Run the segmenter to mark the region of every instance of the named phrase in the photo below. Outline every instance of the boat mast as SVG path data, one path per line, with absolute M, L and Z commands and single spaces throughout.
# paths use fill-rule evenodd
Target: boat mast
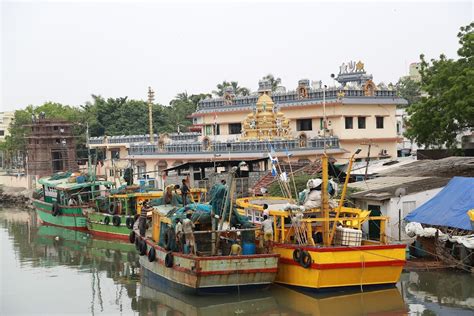
M 326 153 L 326 130 L 327 126 L 326 107 L 326 90 L 327 86 L 324 84 L 323 91 L 323 135 L 324 143 L 323 154 L 321 158 L 322 168 L 322 174 L 321 197 L 321 204 L 324 221 L 323 224 L 323 242 L 325 246 L 330 246 L 330 225 L 329 218 L 330 220 L 329 207 L 328 182 L 328 157 Z

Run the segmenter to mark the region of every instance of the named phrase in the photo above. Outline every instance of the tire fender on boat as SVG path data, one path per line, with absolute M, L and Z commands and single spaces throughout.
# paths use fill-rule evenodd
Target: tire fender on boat
M 174 260 L 172 252 L 168 252 L 165 257 L 165 266 L 169 268 L 173 267 Z
M 139 252 L 141 256 L 147 255 L 146 254 L 147 250 L 147 246 L 145 240 L 141 239 L 140 238 Z
M 151 262 L 155 261 L 156 256 L 156 252 L 154 248 L 152 247 L 151 247 L 148 253 L 148 258 L 149 262 Z
M 133 244 L 134 242 L 135 244 L 135 237 L 136 239 L 135 232 L 133 231 L 131 231 L 129 235 L 129 242 Z
M 300 262 L 301 266 L 305 268 L 309 268 L 310 267 L 312 263 L 312 259 L 310 253 L 306 251 L 302 251 L 301 254 Z
M 127 228 L 131 229 L 133 228 L 134 220 L 132 217 L 127 217 L 126 220 L 126 224 Z
M 141 239 L 137 236 L 135 234 L 135 247 L 138 252 L 140 248 L 140 241 Z
M 302 255 L 302 250 L 299 248 L 298 248 L 293 251 L 293 260 L 298 263 L 300 263 L 300 262 Z
M 103 221 L 105 225 L 109 225 L 110 221 L 110 217 L 108 216 L 106 216 Z
M 60 213 L 60 208 L 58 202 L 54 202 L 52 206 L 52 215 L 55 216 L 59 215 Z
M 113 202 L 111 204 L 110 202 L 109 209 L 109 214 L 113 215 L 116 214 L 117 208 L 117 204 Z
M 120 216 L 116 215 L 114 215 L 112 221 L 114 226 L 120 226 L 121 222 L 121 220 Z

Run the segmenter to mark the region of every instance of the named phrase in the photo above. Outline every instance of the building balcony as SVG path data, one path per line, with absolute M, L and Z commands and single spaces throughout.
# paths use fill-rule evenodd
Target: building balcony
M 146 143 L 150 141 L 149 133 L 144 135 L 132 135 L 110 136 L 106 137 L 102 136 L 98 137 L 89 137 L 89 144 L 94 145 L 109 144 L 125 144 L 142 143 Z M 191 141 L 197 141 L 201 134 L 197 132 L 187 132 L 183 133 L 167 133 L 167 137 L 173 141 L 184 141 L 182 142 Z M 154 134 L 155 141 L 157 141 L 160 135 L 158 134 Z

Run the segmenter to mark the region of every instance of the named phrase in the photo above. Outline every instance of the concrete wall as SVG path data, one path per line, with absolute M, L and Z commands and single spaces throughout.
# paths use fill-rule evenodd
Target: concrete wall
M 387 215 L 391 218 L 390 225 L 388 232 L 389 236 L 393 237 L 394 239 L 399 240 L 399 209 L 401 212 L 402 225 L 401 234 L 401 241 L 411 239 L 405 234 L 403 218 L 408 215 L 411 211 L 420 206 L 432 198 L 444 188 L 442 187 L 438 188 L 404 196 L 400 198 L 391 198 L 388 207 L 388 211 Z
M 359 199 L 355 200 L 356 207 L 363 209 L 368 209 L 368 205 L 379 205 L 383 216 L 389 216 L 389 221 L 386 227 L 386 233 L 390 240 L 397 241 L 401 238 L 401 241 L 411 240 L 405 233 L 403 218 L 408 215 L 411 211 L 420 206 L 432 198 L 443 189 L 443 187 L 420 192 L 403 196 L 400 198 L 393 198 L 382 201 Z M 368 234 L 368 223 L 363 224 L 363 231 Z M 399 224 L 400 226 L 399 216 L 402 219 L 401 228 L 401 236 L 399 236 Z M 401 211 L 401 217 L 399 214 L 399 208 Z
M 5 173 L 0 173 L 0 185 L 7 187 L 19 188 L 34 189 L 38 186 L 36 182 L 39 178 L 35 176 L 31 175 L 28 176 L 24 175 L 8 175 Z

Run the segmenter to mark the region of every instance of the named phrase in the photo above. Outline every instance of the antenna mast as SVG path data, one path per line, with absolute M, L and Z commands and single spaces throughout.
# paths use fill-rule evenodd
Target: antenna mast
M 152 107 L 154 99 L 154 91 L 150 88 L 152 87 L 148 87 L 148 101 L 149 119 L 149 127 L 150 143 L 154 143 L 153 120 L 152 111 Z

